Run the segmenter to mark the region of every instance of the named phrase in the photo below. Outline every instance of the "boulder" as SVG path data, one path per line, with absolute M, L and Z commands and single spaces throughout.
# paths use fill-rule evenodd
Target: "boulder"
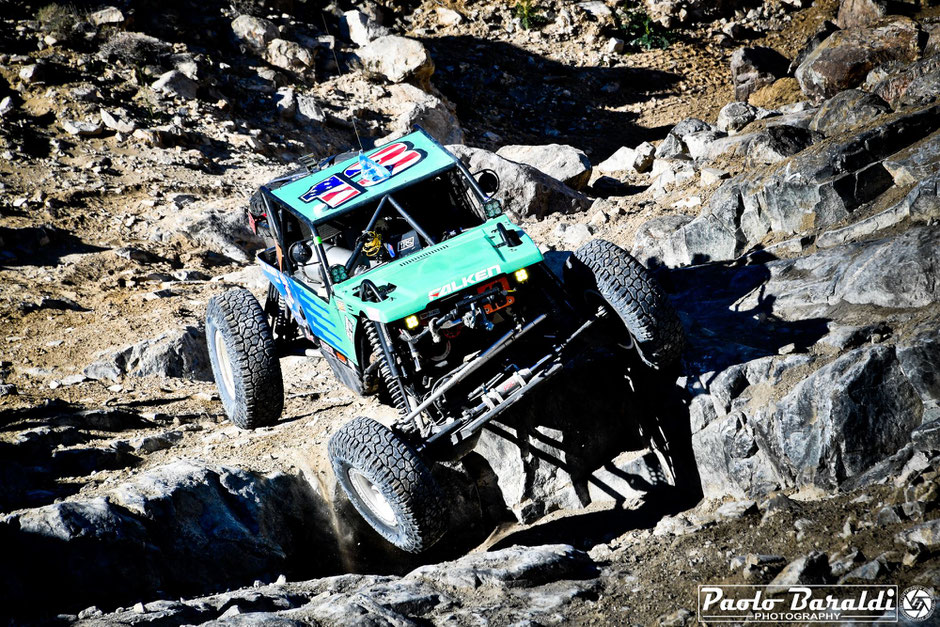
M 122 349 L 86 367 L 84 371 L 85 376 L 92 379 L 117 381 L 123 376 L 153 376 L 194 379 L 208 381 L 212 380 L 211 368 L 203 331 L 193 327 L 187 327 L 184 329 L 165 333 L 159 336 Z
M 113 6 L 108 6 L 88 15 L 88 21 L 95 26 L 119 25 L 124 23 L 125 17 L 119 9 Z
M 340 20 L 340 34 L 344 37 L 358 46 L 363 47 L 367 45 L 377 38 L 385 36 L 389 34 L 389 30 L 383 26 L 375 22 L 367 15 L 361 11 L 357 10 L 352 10 L 344 12 Z
M 813 551 L 806 556 L 796 559 L 785 567 L 770 583 L 771 588 L 785 589 L 791 586 L 804 585 L 818 585 L 830 582 L 831 574 L 828 555 L 819 551 Z
M 189 100 L 195 99 L 197 94 L 198 84 L 181 72 L 177 70 L 171 70 L 161 75 L 150 87 L 156 92 L 171 97 L 176 97 Z
M 434 71 L 434 63 L 423 44 L 415 40 L 394 35 L 388 35 L 377 38 L 358 51 L 364 70 L 383 77 L 393 83 L 410 82 L 420 87 L 426 91 L 430 91 L 430 78 Z
M 590 178 L 592 169 L 590 160 L 584 152 L 571 146 L 553 144 L 538 146 L 509 145 L 499 148 L 495 154 L 511 161 L 531 166 L 543 173 L 564 183 L 575 190 L 582 190 Z
M 683 140 L 689 135 L 700 132 L 713 130 L 710 124 L 696 118 L 687 118 L 674 126 L 656 149 L 655 156 L 658 159 L 672 159 L 678 157 L 682 157 L 688 155 L 688 149 Z
M 887 103 L 878 96 L 854 89 L 850 89 L 839 93 L 822 104 L 810 123 L 809 128 L 813 131 L 818 131 L 827 136 L 837 135 L 867 125 L 882 115 L 891 111 Z
M 788 74 L 792 76 L 809 55 L 826 39 L 833 33 L 840 29 L 838 25 L 829 20 L 825 20 L 818 28 L 814 34 L 809 36 L 800 50 L 790 65 Z M 799 89 L 799 85 L 797 82 L 797 87 L 802 97 L 802 90 Z
M 913 20 L 901 16 L 876 22 L 867 27 L 851 28 L 833 33 L 811 52 L 796 71 L 796 77 L 803 91 L 808 97 L 817 101 L 832 97 L 840 91 L 860 85 L 873 68 L 892 61 L 909 62 L 915 61 L 919 53 L 919 29 Z
M 874 93 L 881 97 L 895 108 L 905 105 L 922 105 L 935 101 L 940 93 L 940 54 L 917 61 L 898 73 L 892 74 L 876 84 L 873 89 Z
M 789 64 L 788 60 L 775 50 L 767 47 L 747 47 L 737 49 L 731 56 L 731 70 L 735 101 L 747 101 L 750 94 L 763 87 L 771 85 L 778 79 L 786 76 Z
M 310 70 L 314 65 L 316 49 L 309 50 L 295 42 L 278 38 L 269 41 L 265 54 L 265 57 L 272 65 L 291 72 L 302 74 Z
M 152 239 L 168 239 L 177 234 L 182 234 L 207 248 L 237 261 L 248 262 L 253 260 L 254 252 L 262 248 L 265 243 L 249 227 L 242 211 L 232 208 L 206 207 L 198 203 L 193 203 L 182 210 L 172 213 L 157 224 Z
M 597 167 L 598 172 L 605 174 L 611 174 L 621 172 L 625 172 L 634 169 L 636 157 L 636 151 L 626 146 L 623 146 L 615 151 L 612 155 L 600 163 Z
M 500 191 L 494 196 L 502 202 L 505 210 L 518 218 L 531 217 L 541 218 L 552 213 L 571 213 L 585 210 L 591 206 L 590 199 L 560 182 L 527 165 L 515 163 L 486 150 L 459 145 L 452 145 L 447 148 L 466 163 L 472 172 L 488 169 L 494 170 L 500 178 Z
M 395 116 L 391 129 L 394 136 L 402 136 L 412 131 L 415 125 L 419 125 L 433 137 L 442 144 L 458 144 L 464 142 L 464 133 L 451 104 L 411 84 L 403 83 L 390 85 L 387 89 L 392 101 L 388 104 L 382 104 L 390 114 Z
M 267 50 L 269 43 L 278 37 L 279 32 L 276 26 L 270 21 L 266 19 L 244 14 L 235 18 L 230 25 L 235 37 L 257 52 L 263 52 Z
M 296 96 L 297 106 L 297 117 L 299 121 L 307 123 L 321 123 L 325 122 L 327 118 L 326 114 L 322 108 L 318 103 L 316 97 L 312 94 L 299 94 Z

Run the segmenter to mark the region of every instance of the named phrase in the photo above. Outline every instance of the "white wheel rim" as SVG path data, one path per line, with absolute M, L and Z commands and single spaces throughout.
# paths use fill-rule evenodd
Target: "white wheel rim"
M 234 381 L 232 365 L 227 352 L 222 334 L 220 330 L 216 328 L 214 336 L 215 351 L 220 372 L 221 379 L 218 383 L 223 388 L 223 392 L 230 398 L 234 397 Z
M 350 468 L 347 473 L 351 483 L 358 496 L 366 504 L 370 511 L 384 523 L 391 527 L 397 527 L 397 520 L 390 504 L 380 491 L 377 485 L 362 473 L 354 468 Z

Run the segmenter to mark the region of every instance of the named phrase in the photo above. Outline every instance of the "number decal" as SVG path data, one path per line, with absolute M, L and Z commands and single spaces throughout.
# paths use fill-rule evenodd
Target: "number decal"
M 299 197 L 302 202 L 309 203 L 319 200 L 330 207 L 335 208 L 352 199 L 366 192 L 368 187 L 388 181 L 372 181 L 367 177 L 361 176 L 361 168 L 357 161 L 340 174 L 335 174 L 311 186 L 309 190 Z M 397 142 L 388 146 L 383 147 L 367 157 L 388 169 L 392 177 L 421 162 L 427 155 L 425 151 L 413 148 L 411 142 Z

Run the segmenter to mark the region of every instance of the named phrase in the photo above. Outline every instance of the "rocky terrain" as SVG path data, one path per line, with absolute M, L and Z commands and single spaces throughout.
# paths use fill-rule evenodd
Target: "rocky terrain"
M 886 583 L 940 590 L 940 12 L 930 0 L 539 1 L 526 10 L 491 0 L 313 2 L 278 0 L 123 2 L 84 6 L 6 2 L 0 22 L 0 544 L 0 619 L 10 624 L 270 624 L 274 625 L 693 624 L 700 583 Z M 328 435 L 352 417 L 392 411 L 341 387 L 318 356 L 283 358 L 286 400 L 282 421 L 247 433 L 227 424 L 209 370 L 202 322 L 208 298 L 231 287 L 266 288 L 252 261 L 259 244 L 244 220 L 248 195 L 306 153 L 320 156 L 395 139 L 418 123 L 474 169 L 497 171 L 502 203 L 544 249 L 550 267 L 593 236 L 613 240 L 653 269 L 678 310 L 689 340 L 677 380 L 625 368 L 602 352 L 589 355 L 556 386 L 486 431 L 473 455 L 433 471 L 448 492 L 452 531 L 428 553 L 416 556 L 394 550 L 365 526 L 339 491 L 324 456 Z

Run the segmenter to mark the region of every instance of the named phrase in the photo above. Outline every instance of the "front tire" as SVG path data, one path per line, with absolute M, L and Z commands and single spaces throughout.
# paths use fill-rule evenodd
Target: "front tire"
M 207 309 L 206 336 L 213 373 L 225 411 L 231 422 L 243 429 L 252 429 L 273 424 L 280 416 L 283 409 L 284 396 L 282 375 L 271 331 L 262 307 L 250 292 L 244 289 L 233 289 L 210 299 Z
M 565 264 L 565 281 L 572 291 L 584 296 L 590 304 L 590 295 L 600 296 L 603 304 L 616 314 L 629 336 L 628 343 L 632 343 L 642 360 L 654 369 L 665 370 L 675 365 L 681 355 L 685 342 L 684 332 L 677 314 L 659 285 L 642 264 L 621 248 L 604 240 L 596 239 L 588 242 L 571 255 Z
M 430 547 L 444 534 L 446 518 L 442 494 L 427 465 L 409 445 L 388 428 L 370 418 L 359 417 L 345 425 L 331 437 L 328 446 L 329 457 L 338 482 L 360 515 L 383 537 L 396 546 L 410 553 L 419 553 Z

